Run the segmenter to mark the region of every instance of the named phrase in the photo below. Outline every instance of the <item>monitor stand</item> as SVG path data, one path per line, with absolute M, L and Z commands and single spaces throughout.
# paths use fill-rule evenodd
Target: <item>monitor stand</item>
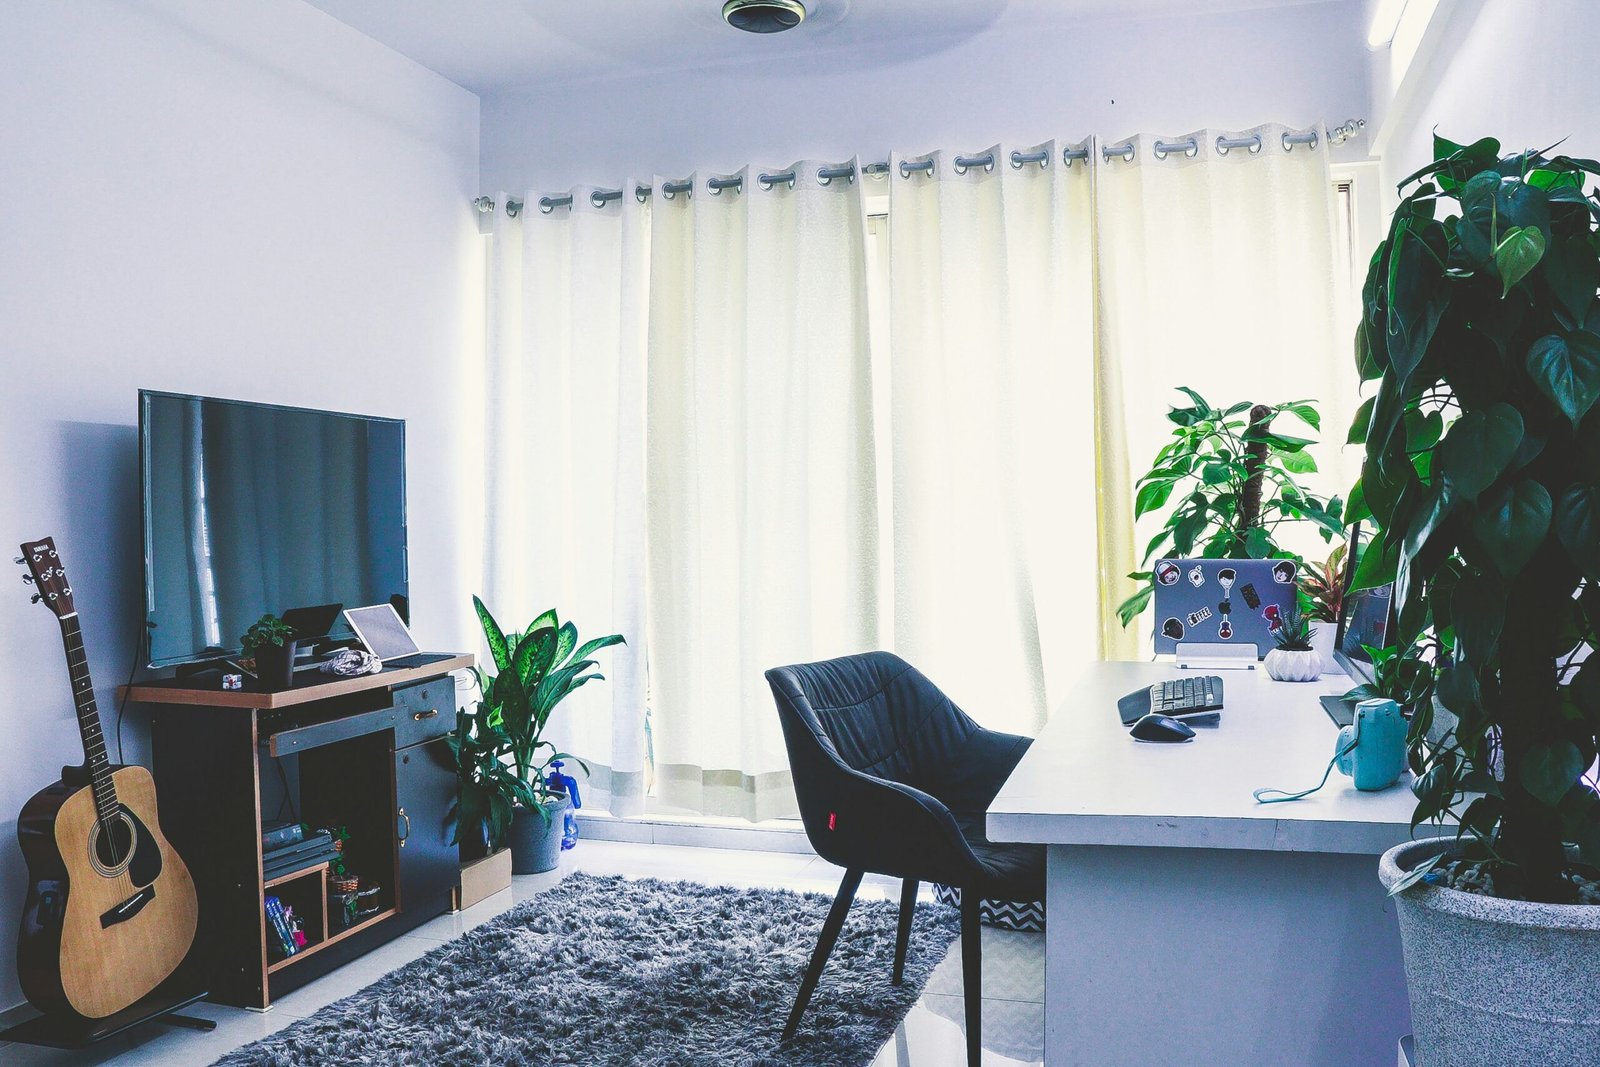
M 1200 642 L 1179 642 L 1174 646 L 1177 667 L 1189 669 L 1239 669 L 1254 670 L 1258 663 L 1258 652 L 1255 644 L 1208 643 Z

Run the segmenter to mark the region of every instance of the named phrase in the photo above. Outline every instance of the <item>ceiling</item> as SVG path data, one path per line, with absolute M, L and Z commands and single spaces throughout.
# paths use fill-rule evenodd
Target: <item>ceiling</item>
M 635 76 L 691 69 L 743 67 L 777 75 L 891 65 L 934 53 L 981 34 L 1105 17 L 1175 16 L 1300 5 L 1320 0 L 805 0 L 810 14 L 802 26 L 782 34 L 756 35 L 732 29 L 720 19 L 722 0 L 308 0 L 312 5 L 479 95 L 512 92 L 544 83 Z

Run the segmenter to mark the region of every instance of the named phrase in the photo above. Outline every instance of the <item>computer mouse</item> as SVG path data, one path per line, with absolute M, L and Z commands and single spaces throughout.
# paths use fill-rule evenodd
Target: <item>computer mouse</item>
M 1195 731 L 1178 719 L 1157 713 L 1150 713 L 1136 721 L 1129 732 L 1136 741 L 1155 743 L 1179 743 L 1191 741 L 1195 736 Z

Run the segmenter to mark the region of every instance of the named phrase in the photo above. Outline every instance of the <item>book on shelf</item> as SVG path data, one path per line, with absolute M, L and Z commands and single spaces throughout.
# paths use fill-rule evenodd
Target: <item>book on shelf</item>
M 268 926 L 272 934 L 272 939 L 279 955 L 286 958 L 295 954 L 298 950 L 296 943 L 281 901 L 277 896 L 267 896 L 264 903 Z

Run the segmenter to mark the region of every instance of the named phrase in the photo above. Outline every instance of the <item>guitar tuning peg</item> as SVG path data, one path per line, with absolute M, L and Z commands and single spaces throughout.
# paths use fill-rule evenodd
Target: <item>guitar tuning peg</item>
M 36 603 L 40 602 L 43 598 L 41 594 L 35 593 L 31 598 L 31 602 Z
M 26 562 L 25 557 L 19 556 L 14 558 L 14 563 L 18 565 L 24 565 Z
M 32 584 L 35 580 L 31 574 L 22 574 L 22 579 L 25 583 Z

